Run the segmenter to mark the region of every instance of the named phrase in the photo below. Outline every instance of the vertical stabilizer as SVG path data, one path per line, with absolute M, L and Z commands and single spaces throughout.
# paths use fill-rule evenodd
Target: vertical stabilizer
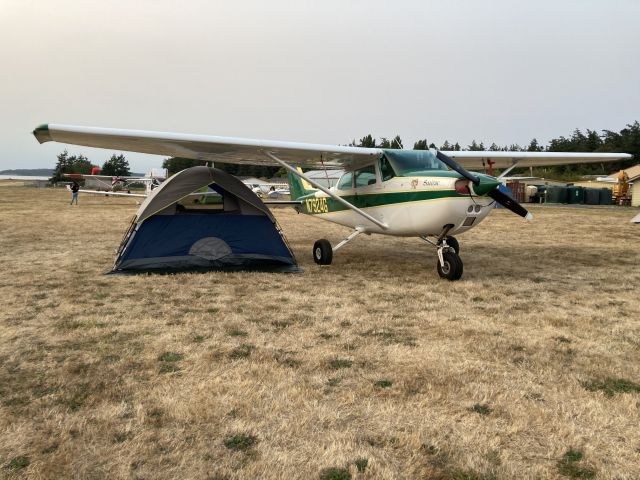
M 301 197 L 307 195 L 316 191 L 308 182 L 289 171 L 287 174 L 288 176 L 288 181 L 290 189 L 291 200 L 296 200 Z M 302 173 L 302 170 L 299 166 L 296 170 Z

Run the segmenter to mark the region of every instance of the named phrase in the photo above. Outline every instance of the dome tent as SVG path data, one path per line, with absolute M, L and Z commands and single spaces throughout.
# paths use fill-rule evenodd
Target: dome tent
M 197 166 L 178 172 L 163 183 L 145 199 L 124 236 L 117 254 L 112 273 L 143 271 L 186 271 L 214 269 L 234 269 L 288 271 L 299 271 L 296 261 L 275 219 L 266 205 L 237 178 L 218 169 L 202 166 Z

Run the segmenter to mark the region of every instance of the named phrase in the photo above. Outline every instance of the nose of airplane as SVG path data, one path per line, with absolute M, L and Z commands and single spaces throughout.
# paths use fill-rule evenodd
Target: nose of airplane
M 484 195 L 493 190 L 501 184 L 495 177 L 483 174 L 475 174 L 480 180 L 479 184 L 472 184 L 472 189 L 474 194 L 479 196 Z

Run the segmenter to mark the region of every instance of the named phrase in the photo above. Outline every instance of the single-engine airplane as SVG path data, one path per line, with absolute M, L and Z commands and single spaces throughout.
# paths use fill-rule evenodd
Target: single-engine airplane
M 95 190 L 82 189 L 78 192 L 102 195 L 120 195 L 134 197 L 146 197 L 166 179 L 166 174 L 157 174 L 153 169 L 145 176 L 112 176 L 96 174 L 87 174 L 75 173 L 63 174 L 64 177 L 73 180 L 79 180 L 92 179 L 99 184 L 101 189 Z M 131 193 L 130 188 L 131 184 L 144 184 L 145 188 L 145 194 L 139 194 Z
M 463 275 L 463 264 L 459 254 L 459 243 L 453 235 L 461 234 L 478 225 L 492 211 L 495 201 L 528 220 L 533 216 L 509 196 L 498 190 L 502 178 L 468 171 L 467 168 L 478 168 L 488 161 L 497 168 L 504 168 L 503 177 L 516 167 L 543 166 L 574 163 L 596 163 L 632 158 L 629 154 L 617 153 L 506 152 L 414 150 L 402 150 L 311 144 L 214 136 L 50 124 L 37 126 L 33 133 L 40 143 L 51 141 L 95 147 L 190 158 L 211 162 L 281 166 L 289 172 L 291 199 L 300 203 L 296 207 L 298 211 L 352 228 L 353 232 L 333 248 L 327 239 L 317 240 L 313 247 L 313 257 L 316 263 L 326 265 L 331 264 L 334 253 L 361 234 L 379 234 L 420 238 L 437 249 L 437 271 L 440 277 L 455 281 Z M 335 187 L 327 188 L 308 177 L 297 167 L 328 168 L 343 168 L 345 172 Z

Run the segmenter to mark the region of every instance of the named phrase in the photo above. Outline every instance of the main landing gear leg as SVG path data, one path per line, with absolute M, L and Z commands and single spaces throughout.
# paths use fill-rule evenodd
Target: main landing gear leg
M 348 237 L 332 248 L 332 247 L 329 241 L 325 239 L 321 239 L 315 242 L 313 249 L 313 257 L 315 262 L 320 265 L 329 265 L 332 263 L 333 253 L 344 246 L 364 231 L 360 229 L 357 229 L 352 233 Z
M 454 225 L 446 225 L 435 243 L 430 240 L 426 237 L 419 237 L 429 243 L 437 247 L 437 256 L 438 254 L 437 270 L 440 277 L 445 278 L 451 281 L 457 280 L 461 278 L 463 271 L 463 263 L 458 254 L 459 250 L 459 244 L 455 238 L 446 236 L 448 232 Z

